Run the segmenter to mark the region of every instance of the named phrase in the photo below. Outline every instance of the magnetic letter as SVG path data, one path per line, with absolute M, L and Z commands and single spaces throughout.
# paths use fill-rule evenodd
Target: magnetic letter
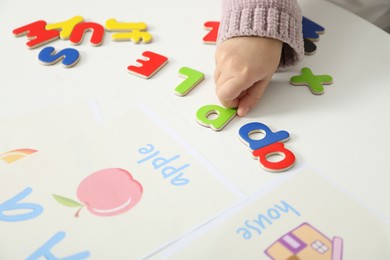
M 325 30 L 326 29 L 313 21 L 305 17 L 302 17 L 302 22 L 303 38 L 308 39 L 312 41 L 317 41 L 319 38 L 319 34 L 323 33 Z
M 131 65 L 127 68 L 129 72 L 141 77 L 146 78 L 150 78 L 167 63 L 168 59 L 164 56 L 148 51 L 146 51 L 141 54 L 146 58 L 144 59 L 137 59 L 137 62 L 141 64 L 142 65 L 138 66 Z
M 67 68 L 74 66 L 79 60 L 80 56 L 78 51 L 76 49 L 70 48 L 66 48 L 62 50 L 57 53 L 53 47 L 45 47 L 45 48 L 41 50 L 38 56 L 39 61 L 44 65 L 50 65 L 55 64 L 60 61 L 62 60 L 62 65 Z
M 228 123 L 236 116 L 236 113 L 237 109 L 233 108 L 225 108 L 215 105 L 207 105 L 202 107 L 197 111 L 196 115 L 196 119 L 198 123 L 206 127 L 209 127 L 215 131 L 219 131 L 223 129 L 226 125 Z M 218 116 L 214 119 L 210 119 L 211 114 L 212 115 Z
M 273 144 L 272 144 L 262 148 L 253 151 L 253 156 L 258 157 L 261 165 L 265 170 L 273 172 L 280 172 L 285 171 L 289 169 L 294 165 L 295 161 L 295 155 L 289 150 L 285 148 L 283 143 L 278 142 Z M 268 161 L 266 158 L 276 154 L 284 157 L 281 161 L 275 162 Z
M 75 26 L 80 23 L 84 20 L 82 16 L 75 16 L 65 21 L 51 24 L 47 24 L 45 28 L 48 30 L 59 30 L 60 32 L 60 34 L 59 35 L 62 40 L 68 40 Z
M 148 26 L 144 23 L 123 22 L 119 22 L 115 19 L 110 19 L 106 21 L 106 30 L 113 32 L 119 32 L 112 35 L 112 39 L 115 41 L 126 41 L 130 40 L 136 43 L 142 42 L 143 43 L 150 43 L 152 40 L 152 35 L 146 31 Z
M 59 31 L 55 30 L 47 30 L 45 29 L 46 25 L 46 21 L 40 20 L 24 26 L 23 26 L 13 30 L 13 34 L 17 37 L 21 36 L 26 35 L 29 40 L 26 44 L 30 49 L 32 49 L 38 47 L 51 41 L 56 40 L 59 36 Z
M 333 78 L 329 75 L 314 75 L 311 70 L 310 68 L 305 67 L 301 69 L 301 75 L 294 76 L 290 78 L 290 83 L 295 86 L 304 85 L 308 86 L 309 90 L 314 94 L 316 95 L 320 95 L 324 93 L 324 90 L 323 85 L 325 85 L 332 84 L 333 80 Z
M 180 96 L 184 96 L 186 95 L 196 86 L 204 79 L 204 74 L 200 72 L 190 68 L 187 67 L 183 67 L 179 69 L 179 75 L 185 78 L 186 79 L 175 88 L 175 93 Z
M 215 44 L 217 40 L 218 33 L 220 24 L 220 22 L 214 21 L 209 21 L 204 23 L 204 28 L 210 30 L 210 31 L 203 39 L 203 43 L 208 44 Z
M 241 139 L 245 144 L 249 146 L 252 151 L 256 150 L 271 144 L 278 142 L 283 142 L 289 139 L 289 133 L 285 131 L 272 132 L 269 127 L 264 124 L 256 122 L 252 122 L 245 125 L 241 127 L 239 131 L 239 135 Z M 264 138 L 257 140 L 251 138 L 251 135 L 255 133 L 260 133 L 264 134 Z
M 92 22 L 83 22 L 76 25 L 69 38 L 71 43 L 75 45 L 79 45 L 82 42 L 83 38 L 87 31 L 91 31 L 92 32 L 92 36 L 91 37 L 90 42 L 92 46 L 98 46 L 102 43 L 104 35 L 105 32 L 104 27 L 99 24 Z

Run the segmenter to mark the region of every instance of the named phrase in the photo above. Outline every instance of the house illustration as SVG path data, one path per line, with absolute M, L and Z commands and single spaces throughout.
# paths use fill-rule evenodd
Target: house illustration
M 332 240 L 323 234 L 308 223 L 304 223 L 281 237 L 268 248 L 265 250 L 265 254 L 272 260 L 342 260 L 343 246 L 343 239 L 339 237 L 333 237 Z

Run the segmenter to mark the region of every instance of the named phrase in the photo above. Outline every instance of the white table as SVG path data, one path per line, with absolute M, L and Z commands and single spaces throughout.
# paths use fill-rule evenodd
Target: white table
M 246 196 L 252 195 L 274 180 L 278 175 L 265 173 L 251 157 L 244 145 L 239 141 L 237 131 L 244 124 L 256 121 L 266 123 L 273 131 L 286 130 L 292 135 L 286 145 L 297 157 L 296 165 L 288 173 L 292 174 L 308 167 L 326 176 L 385 220 L 390 221 L 389 185 L 390 181 L 390 171 L 388 167 L 390 142 L 387 136 L 390 131 L 390 76 L 390 35 L 361 19 L 325 1 L 300 0 L 304 16 L 325 27 L 325 32 L 317 43 L 317 52 L 312 56 L 306 56 L 300 64 L 293 68 L 276 74 L 261 101 L 245 118 L 234 118 L 221 132 L 215 132 L 198 124 L 195 120 L 195 113 L 202 105 L 219 103 L 214 91 L 213 75 L 215 46 L 202 44 L 202 38 L 207 32 L 203 27 L 203 22 L 220 19 L 220 1 L 201 0 L 188 2 L 175 0 L 161 1 L 133 1 L 115 0 L 107 2 L 69 0 L 61 6 L 45 0 L 39 1 L 4 0 L 0 5 L 0 39 L 1 74 L 0 81 L 0 118 L 12 118 L 76 101 L 96 100 L 104 120 L 108 121 L 139 105 L 146 107 L 165 125 L 179 134 L 178 138 L 191 146 L 193 150 L 202 157 L 212 170 L 223 176 Z M 103 24 L 110 18 L 147 23 L 154 40 L 149 44 L 136 44 L 129 42 L 115 42 L 110 39 L 110 33 L 106 32 L 103 44 L 97 48 L 85 43 L 76 47 L 81 52 L 81 61 L 73 68 L 65 69 L 58 64 L 48 67 L 39 64 L 37 56 L 41 48 L 30 50 L 25 47 L 26 37 L 13 37 L 12 30 L 18 27 L 40 19 L 52 22 L 63 21 L 80 14 L 87 20 Z M 152 50 L 168 57 L 170 62 L 148 81 L 130 74 L 125 70 L 146 50 Z M 325 94 L 314 97 L 306 87 L 294 87 L 289 84 L 290 77 L 299 74 L 301 67 L 310 67 L 315 74 L 330 74 L 335 82 L 325 87 Z M 178 68 L 188 66 L 205 73 L 205 80 L 185 97 L 177 97 L 172 89 L 183 80 L 178 75 Z M 68 41 L 57 40 L 50 45 L 60 48 L 71 47 Z

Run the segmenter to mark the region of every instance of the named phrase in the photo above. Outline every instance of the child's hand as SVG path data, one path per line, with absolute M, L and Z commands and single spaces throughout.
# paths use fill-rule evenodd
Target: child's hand
M 245 116 L 254 105 L 259 101 L 263 94 L 279 64 L 280 61 L 283 42 L 273 39 L 260 37 L 236 37 L 224 41 L 217 46 L 216 53 L 216 68 L 214 77 L 216 86 L 216 92 L 219 99 L 223 106 L 228 107 L 238 107 L 237 112 L 239 116 Z

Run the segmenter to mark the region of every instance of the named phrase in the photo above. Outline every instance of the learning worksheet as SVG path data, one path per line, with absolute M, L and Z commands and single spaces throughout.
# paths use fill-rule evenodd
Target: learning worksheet
M 218 176 L 205 167 L 201 160 L 192 155 L 191 147 L 176 141 L 172 136 L 162 129 L 145 113 L 140 110 L 134 110 L 121 117 L 97 126 L 83 134 L 77 135 L 44 150 L 29 160 L 23 160 L 1 172 L 0 180 L 4 185 L 0 193 L 0 240 L 2 244 L 0 259 L 34 259 L 51 255 L 58 257 L 98 257 L 102 259 L 133 259 L 142 257 L 174 241 L 209 220 L 215 217 L 239 201 L 241 194 L 222 181 L 223 176 Z
M 390 239 L 389 227 L 376 216 L 325 179 L 311 170 L 306 169 L 286 181 L 264 196 L 254 197 L 218 222 L 201 232 L 176 248 L 159 255 L 156 259 L 254 259 L 314 259 L 323 260 L 360 259 L 388 259 L 390 255 L 389 247 Z M 367 243 L 367 241 L 375 241 L 375 243 Z

